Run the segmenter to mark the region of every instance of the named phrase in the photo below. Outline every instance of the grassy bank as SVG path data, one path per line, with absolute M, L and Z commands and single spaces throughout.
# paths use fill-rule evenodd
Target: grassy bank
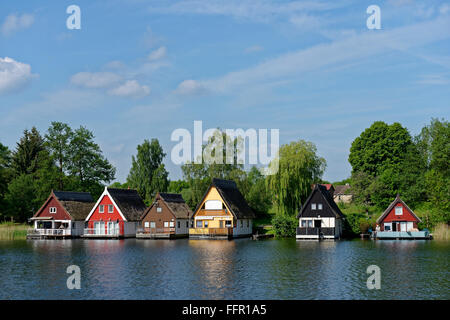
M 450 240 L 450 229 L 448 225 L 443 223 L 442 224 L 438 224 L 435 228 L 432 233 L 433 237 L 433 239 L 440 240 Z
M 29 226 L 25 224 L 21 224 L 8 222 L 3 222 L 5 223 L 0 223 L 0 240 L 25 240 Z

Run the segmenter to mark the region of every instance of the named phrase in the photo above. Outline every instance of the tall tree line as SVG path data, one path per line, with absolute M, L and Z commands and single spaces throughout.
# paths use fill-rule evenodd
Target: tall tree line
M 33 215 L 47 197 L 51 190 L 66 190 L 91 192 L 94 197 L 102 192 L 103 184 L 111 182 L 115 175 L 115 169 L 103 155 L 101 149 L 95 142 L 93 133 L 86 128 L 82 126 L 74 130 L 64 123 L 53 121 L 43 137 L 35 127 L 24 130 L 23 135 L 17 143 L 15 149 L 11 151 L 5 146 L 0 143 L 0 219 L 12 219 L 20 221 L 25 221 Z

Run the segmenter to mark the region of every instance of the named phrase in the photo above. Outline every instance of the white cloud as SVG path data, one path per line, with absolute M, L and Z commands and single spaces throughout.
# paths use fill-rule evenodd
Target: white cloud
M 175 93 L 182 95 L 191 95 L 200 94 L 204 92 L 205 92 L 205 88 L 202 84 L 197 81 L 193 80 L 189 79 L 191 80 L 185 80 L 179 84 L 179 85 L 175 91 Z
M 21 15 L 11 14 L 9 15 L 8 15 L 3 23 L 0 28 L 1 33 L 5 36 L 8 36 L 17 31 L 28 28 L 29 27 L 34 23 L 34 16 L 31 14 L 23 14 Z
M 0 58 L 0 94 L 5 93 L 12 92 L 18 90 L 28 84 L 31 79 L 35 76 L 31 72 L 31 66 L 27 64 L 19 62 L 9 57 Z
M 295 14 L 316 11 L 324 11 L 333 9 L 345 5 L 337 2 L 307 1 L 301 1 L 283 2 L 267 0 L 256 1 L 252 0 L 211 0 L 207 1 L 199 0 L 187 0 L 173 3 L 169 5 L 152 6 L 148 9 L 152 13 L 190 14 L 213 15 L 223 15 L 230 16 L 241 19 L 249 19 L 257 21 L 268 21 L 281 18 Z
M 322 70 L 331 66 L 341 66 L 347 63 L 363 60 L 387 52 L 404 51 L 409 52 L 413 48 L 417 48 L 430 43 L 450 38 L 450 20 L 443 18 L 438 18 L 431 21 L 381 32 L 364 32 L 348 38 L 336 40 L 330 43 L 320 44 L 306 49 L 284 54 L 252 67 L 228 73 L 221 77 L 202 81 L 202 85 L 207 91 L 227 92 L 253 84 L 275 81 L 282 79 L 296 78 L 301 77 L 307 72 Z M 189 83 L 182 83 L 177 90 L 195 88 L 197 83 L 194 79 Z
M 159 60 L 165 57 L 167 53 L 167 48 L 164 46 L 161 47 L 153 51 L 149 54 L 148 59 L 151 61 Z
M 108 91 L 109 94 L 118 96 L 127 97 L 133 97 L 137 98 L 149 95 L 150 93 L 150 89 L 149 87 L 145 85 L 141 85 L 135 80 L 128 80 L 123 84 L 119 86 Z
M 91 88 L 109 88 L 117 84 L 122 78 L 122 77 L 114 73 L 110 72 L 93 72 L 95 73 L 87 72 L 79 72 L 71 77 L 71 83 L 75 85 L 80 87 Z

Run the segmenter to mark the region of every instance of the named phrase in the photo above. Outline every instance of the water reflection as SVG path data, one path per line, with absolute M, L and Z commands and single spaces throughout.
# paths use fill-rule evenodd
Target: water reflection
M 426 241 L 312 241 L 278 240 L 254 241 L 243 239 L 230 241 L 181 239 L 176 241 L 131 239 L 123 240 L 80 240 L 0 241 L 0 299 L 446 299 L 450 299 L 448 254 L 450 247 L 449 242 Z M 381 268 L 382 290 L 368 290 L 366 286 L 367 275 L 366 268 L 373 263 Z M 82 274 L 81 290 L 68 290 L 66 286 L 67 277 L 66 268 L 72 264 L 80 266 Z

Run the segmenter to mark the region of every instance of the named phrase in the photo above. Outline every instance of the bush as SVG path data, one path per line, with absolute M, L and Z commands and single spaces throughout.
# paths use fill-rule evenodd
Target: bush
M 298 224 L 298 219 L 295 217 L 282 214 L 278 214 L 273 217 L 272 222 L 274 232 L 277 237 L 295 237 L 296 233 L 296 228 Z

